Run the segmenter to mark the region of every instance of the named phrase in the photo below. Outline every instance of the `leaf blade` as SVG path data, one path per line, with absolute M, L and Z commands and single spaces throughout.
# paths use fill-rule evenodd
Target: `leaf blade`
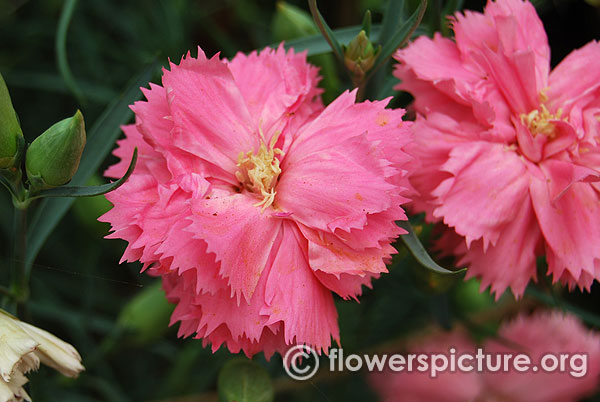
M 77 5 L 78 0 L 67 0 L 64 4 L 59 21 L 55 41 L 55 48 L 57 67 L 65 83 L 80 104 L 85 104 L 85 99 L 73 75 L 69 66 L 66 46 L 68 28 L 72 18 L 75 9 Z
M 427 252 L 419 239 L 416 235 L 412 226 L 408 220 L 406 221 L 397 221 L 398 226 L 407 231 L 408 233 L 400 236 L 401 239 L 410 252 L 421 265 L 431 271 L 444 275 L 458 275 L 463 273 L 466 269 L 462 269 L 457 271 L 452 271 L 442 267 L 435 262 Z
M 404 14 L 405 0 L 390 0 L 390 1 L 383 18 L 381 34 L 377 42 L 382 45 L 383 45 L 391 38 L 399 23 L 404 18 Z
M 314 20 L 317 25 L 323 36 L 327 41 L 331 47 L 336 57 L 343 63 L 344 59 L 344 54 L 342 48 L 335 35 L 324 19 L 317 7 L 316 0 L 309 0 L 309 7 Z
M 404 45 L 410 38 L 417 28 L 422 19 L 427 7 L 427 0 L 421 0 L 420 4 L 410 17 L 401 26 L 387 42 L 383 46 L 379 56 L 371 72 L 372 73 L 378 70 L 393 54 L 396 50 Z

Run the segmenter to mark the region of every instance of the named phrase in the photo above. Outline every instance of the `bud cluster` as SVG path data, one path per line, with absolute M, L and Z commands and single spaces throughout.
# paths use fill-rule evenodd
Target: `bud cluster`
M 19 121 L 4 80 L 0 74 L 0 178 L 2 182 L 12 192 L 14 204 L 18 207 L 23 208 L 27 206 L 30 198 L 41 190 L 65 185 L 71 180 L 78 168 L 86 140 L 85 126 L 82 113 L 78 111 L 71 117 L 58 122 L 53 125 L 35 139 L 29 146 L 25 146 L 25 141 Z M 23 164 L 27 180 L 23 183 Z

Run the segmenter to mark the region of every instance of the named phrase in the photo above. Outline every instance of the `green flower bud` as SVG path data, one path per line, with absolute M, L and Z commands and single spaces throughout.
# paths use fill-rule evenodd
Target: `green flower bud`
M 17 164 L 22 146 L 24 142 L 22 131 L 19 124 L 15 110 L 14 111 L 8 90 L 2 76 L 0 74 L 0 169 L 9 168 Z
M 29 181 L 34 188 L 45 188 L 63 185 L 70 181 L 77 170 L 86 141 L 85 129 L 83 116 L 79 109 L 74 116 L 63 120 L 53 125 L 32 142 L 26 153 L 26 170 Z
M 379 45 L 376 49 L 368 38 L 364 30 L 361 30 L 359 34 L 344 48 L 344 59 L 346 67 L 355 75 L 360 77 L 364 76 L 366 72 L 372 68 L 377 57 L 381 49 Z

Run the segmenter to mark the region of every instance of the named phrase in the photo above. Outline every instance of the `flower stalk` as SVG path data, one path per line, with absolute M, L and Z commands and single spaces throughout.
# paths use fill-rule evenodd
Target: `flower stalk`
M 14 238 L 13 253 L 11 261 L 11 285 L 9 290 L 12 294 L 14 301 L 17 305 L 17 310 L 22 309 L 24 303 L 28 300 L 29 294 L 29 277 L 25 265 L 27 222 L 27 208 L 17 208 L 14 209 Z

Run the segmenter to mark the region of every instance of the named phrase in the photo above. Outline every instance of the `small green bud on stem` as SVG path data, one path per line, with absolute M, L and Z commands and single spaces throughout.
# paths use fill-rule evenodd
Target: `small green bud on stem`
M 354 83 L 356 84 L 360 83 L 368 71 L 372 68 L 381 49 L 379 45 L 376 49 L 368 38 L 364 30 L 361 30 L 359 34 L 344 48 L 344 60 L 346 68 L 352 73 Z
M 63 120 L 53 125 L 33 141 L 27 150 L 25 163 L 28 178 L 33 190 L 60 186 L 68 183 L 77 171 L 86 140 L 86 136 L 83 116 L 79 109 L 74 116 Z

